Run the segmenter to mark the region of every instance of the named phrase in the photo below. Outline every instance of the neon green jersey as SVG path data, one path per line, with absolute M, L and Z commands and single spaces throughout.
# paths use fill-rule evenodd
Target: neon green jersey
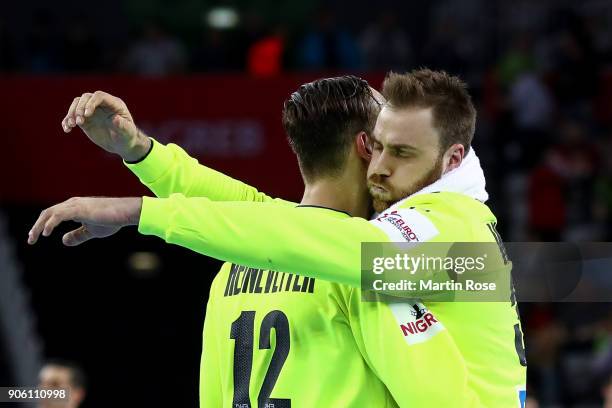
M 441 325 L 432 324 L 430 342 L 408 349 L 402 337 L 395 331 L 396 319 L 389 307 L 381 303 L 363 303 L 360 290 L 335 283 L 306 278 L 292 274 L 250 269 L 226 263 L 216 277 L 211 288 L 205 321 L 200 385 L 201 407 L 233 406 L 283 406 L 289 399 L 294 407 L 340 406 L 345 407 L 446 406 L 471 407 L 480 405 L 477 396 L 467 385 L 467 368 L 454 342 Z M 150 155 L 140 163 L 128 166 L 157 196 L 165 197 L 180 190 L 191 196 L 205 196 L 215 200 L 265 201 L 294 207 L 294 203 L 272 199 L 249 186 L 199 164 L 176 145 L 164 146 L 156 143 Z M 446 383 L 433 383 L 428 378 L 440 372 L 453 372 Z M 423 304 L 413 302 L 405 305 L 433 322 L 434 318 L 422 315 L 427 312 Z M 323 213 L 326 217 L 349 218 L 346 214 L 324 209 L 308 208 Z M 393 360 L 379 351 L 382 347 L 394 356 Z M 441 384 L 447 392 L 436 392 Z M 416 314 L 410 318 L 417 321 Z
M 422 304 L 403 303 L 412 310 L 419 310 L 432 324 L 428 341 L 409 348 L 396 326 L 396 319 L 388 305 L 378 302 L 361 302 L 361 290 L 347 286 L 292 274 L 225 264 L 211 286 L 204 331 L 200 389 L 201 405 L 207 407 L 420 407 L 472 407 L 481 406 L 475 393 L 468 386 L 466 365 L 453 339 Z M 330 218 L 344 218 L 348 215 L 324 209 L 312 209 Z M 443 381 L 431 381 L 442 372 L 453 372 Z M 417 321 L 416 316 L 410 316 L 410 321 Z
M 256 268 L 288 271 L 315 278 L 339 282 L 358 287 L 360 280 L 360 242 L 409 240 L 405 229 L 397 228 L 399 218 L 423 241 L 488 241 L 494 239 L 487 225 L 496 221 L 486 206 L 460 194 L 442 193 L 416 196 L 402 202 L 396 208 L 397 214 L 369 222 L 361 219 L 330 216 L 329 211 L 266 203 L 214 203 L 204 198 L 188 199 L 178 194 L 164 200 L 144 199 L 139 231 L 157 236 L 211 256 Z M 461 384 L 462 369 L 437 369 L 435 356 L 446 356 L 454 346 L 438 344 L 448 333 L 461 354 L 467 368 L 467 381 L 485 406 L 518 406 L 524 395 L 525 370 L 520 361 L 522 350 L 522 338 L 517 317 L 510 303 L 426 303 L 436 320 L 435 328 L 416 339 L 409 338 L 398 328 L 413 315 L 414 303 L 392 308 L 380 303 L 357 302 L 364 307 L 375 307 L 385 311 L 380 315 L 374 314 L 388 331 L 381 339 L 403 338 L 399 356 L 413 356 L 409 361 L 422 363 L 402 369 L 393 365 L 398 356 L 382 345 L 364 356 L 377 375 L 389 388 L 400 406 L 436 406 L 430 398 L 433 393 L 442 394 L 453 389 L 463 389 L 452 384 Z M 400 399 L 387 382 L 394 378 L 405 384 L 419 377 L 423 392 L 413 391 L 411 398 Z M 373 352 L 380 364 L 392 368 L 385 379 L 371 363 Z M 448 393 L 451 398 L 463 395 L 467 404 L 476 404 L 464 389 L 460 393 Z M 180 170 L 186 174 L 202 172 L 201 166 L 190 168 L 186 165 Z M 252 193 L 254 189 L 244 185 L 237 189 Z M 359 322 L 368 321 L 360 315 Z

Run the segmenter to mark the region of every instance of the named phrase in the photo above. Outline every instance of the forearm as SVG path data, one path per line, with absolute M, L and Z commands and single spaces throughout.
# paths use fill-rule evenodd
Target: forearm
M 158 197 L 167 197 L 175 193 L 180 193 L 188 197 L 206 197 L 214 201 L 247 201 L 260 202 L 273 201 L 273 199 L 255 188 L 201 164 L 178 146 L 173 144 L 165 145 L 151 139 L 154 144 L 149 154 L 142 160 L 134 164 L 126 163 L 127 167 Z M 282 204 L 283 200 L 276 200 Z
M 367 221 L 359 218 L 333 218 L 309 208 L 294 208 L 265 203 L 213 202 L 204 198 L 189 198 L 179 195 L 174 195 L 167 199 L 144 199 L 138 231 L 147 235 L 155 235 L 170 243 L 174 243 L 215 258 L 255 268 L 289 271 L 306 276 L 359 287 L 361 280 L 360 249 L 361 242 L 386 240 L 376 228 L 371 228 Z
M 322 212 L 316 208 L 294 208 L 267 203 L 213 202 L 205 198 L 188 198 L 177 194 L 165 199 L 144 198 L 138 231 L 146 235 L 155 235 L 170 243 L 176 244 L 218 259 L 254 268 L 289 272 L 357 287 L 364 285 L 374 292 L 400 297 L 446 300 L 453 296 L 453 291 L 443 290 L 434 290 L 419 286 L 403 291 L 372 285 L 372 280 L 384 278 L 368 273 L 366 279 L 362 279 L 362 263 L 361 244 L 365 242 L 390 242 L 386 233 L 362 218 L 338 218 Z M 431 271 L 419 270 L 434 282 L 448 280 L 448 272 L 444 269 Z M 391 247 L 385 247 L 393 253 L 387 254 L 382 246 L 380 255 L 396 256 Z M 435 247 L 442 252 L 448 244 Z M 418 247 L 412 247 L 416 252 Z

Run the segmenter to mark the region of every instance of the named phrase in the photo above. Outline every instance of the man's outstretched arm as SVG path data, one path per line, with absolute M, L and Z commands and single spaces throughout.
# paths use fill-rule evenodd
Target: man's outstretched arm
M 170 243 L 179 245 L 218 259 L 255 268 L 285 271 L 359 287 L 361 280 L 361 267 L 360 250 L 362 242 L 372 242 L 389 241 L 384 233 L 364 219 L 345 217 L 339 218 L 310 207 L 294 208 L 265 203 L 227 202 L 213 202 L 205 198 L 187 198 L 176 193 L 167 199 L 144 198 L 139 223 L 139 232 L 146 235 L 155 235 Z
M 74 99 L 62 123 L 63 130 L 68 133 L 78 126 L 94 144 L 121 157 L 128 168 L 158 197 L 166 197 L 174 193 L 181 193 L 188 197 L 207 197 L 214 201 L 249 201 L 260 202 L 273 201 L 280 204 L 293 204 L 282 200 L 273 198 L 242 182 L 202 165 L 175 144 L 164 145 L 152 139 L 139 130 L 126 104 L 119 98 L 102 91 L 97 91 L 92 93 L 85 93 Z
M 412 207 L 406 208 L 400 206 L 371 221 L 328 210 L 309 207 L 296 208 L 269 203 L 233 202 L 214 202 L 206 198 L 188 198 L 177 193 L 167 198 L 74 198 L 43 211 L 28 235 L 28 242 L 33 245 L 41 234 L 48 237 L 57 225 L 66 220 L 81 222 L 81 227 L 64 235 L 63 241 L 66 246 L 74 246 L 93 238 L 106 237 L 129 225 L 138 225 L 141 234 L 158 236 L 166 241 L 221 260 L 254 268 L 282 271 L 357 287 L 361 287 L 361 243 L 366 242 L 416 241 L 420 243 L 439 239 L 439 232 L 428 217 Z M 447 299 L 454 291 L 421 288 L 410 289 L 408 293 L 398 293 L 389 288 L 391 295 L 433 299 Z M 502 290 L 507 290 L 507 268 L 490 261 L 486 263 L 491 266 L 492 277 Z M 443 282 L 450 278 L 445 268 L 429 270 L 423 264 L 416 272 L 434 280 Z M 445 242 L 431 253 L 438 258 L 445 257 L 453 243 Z M 404 238 L 408 233 L 417 236 Z M 453 224 L 445 228 L 459 227 Z M 396 253 L 391 249 L 393 258 Z
M 70 220 L 81 223 L 81 227 L 64 235 L 62 240 L 66 246 L 78 245 L 92 238 L 106 237 L 129 225 L 138 225 L 140 233 L 159 236 L 167 242 L 179 245 L 218 259 L 256 268 L 280 270 L 355 286 L 360 286 L 360 242 L 387 241 L 386 235 L 367 221 L 361 218 L 335 217 L 322 212 L 317 208 L 295 208 L 269 203 L 227 202 L 214 202 L 206 198 L 188 198 L 177 193 L 167 198 L 73 198 L 43 211 L 28 234 L 28 243 L 35 244 L 40 235 L 49 236 L 58 224 Z
M 188 155 L 182 148 L 175 144 L 164 145 L 150 138 L 152 144 L 150 152 L 138 162 L 134 163 L 124 162 L 127 167 L 158 197 L 164 198 L 178 192 L 188 197 L 206 197 L 214 201 L 233 201 L 272 202 L 289 205 L 294 204 L 283 200 L 273 198 L 247 184 L 199 163 L 198 160 Z

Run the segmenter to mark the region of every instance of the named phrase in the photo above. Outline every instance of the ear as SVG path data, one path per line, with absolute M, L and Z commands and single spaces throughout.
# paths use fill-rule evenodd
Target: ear
M 465 147 L 461 144 L 453 144 L 446 152 L 443 159 L 444 167 L 444 174 L 459 167 L 463 159 L 465 152 Z
M 356 140 L 356 144 L 358 153 L 360 157 L 369 162 L 371 160 L 372 152 L 371 146 L 369 142 L 368 135 L 362 131 L 357 135 Z

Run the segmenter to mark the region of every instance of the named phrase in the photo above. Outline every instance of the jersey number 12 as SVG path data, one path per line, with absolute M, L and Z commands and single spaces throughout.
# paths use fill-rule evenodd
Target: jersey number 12
M 257 408 L 291 408 L 291 399 L 269 398 L 290 350 L 290 336 L 288 319 L 284 313 L 276 309 L 268 313 L 263 319 L 260 330 L 259 349 L 271 349 L 270 338 L 272 328 L 274 328 L 276 336 L 276 346 L 261 388 L 258 397 Z M 243 311 L 237 320 L 233 322 L 231 327 L 230 338 L 235 340 L 234 357 L 234 371 L 233 375 L 234 387 L 233 407 L 247 408 L 251 407 L 249 392 L 253 358 L 254 338 L 254 329 L 255 311 Z

